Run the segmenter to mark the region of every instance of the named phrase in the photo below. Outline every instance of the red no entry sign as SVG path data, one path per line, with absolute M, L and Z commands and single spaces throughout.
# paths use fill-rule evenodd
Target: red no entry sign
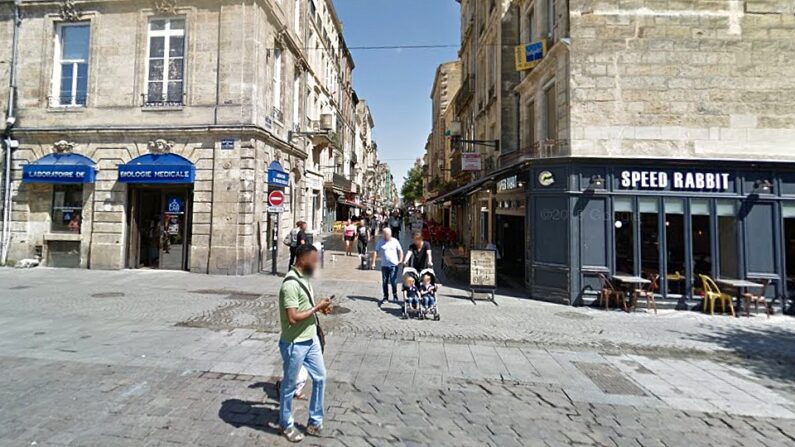
M 280 191 L 272 191 L 268 196 L 268 202 L 270 206 L 278 207 L 283 205 L 285 201 L 285 195 Z

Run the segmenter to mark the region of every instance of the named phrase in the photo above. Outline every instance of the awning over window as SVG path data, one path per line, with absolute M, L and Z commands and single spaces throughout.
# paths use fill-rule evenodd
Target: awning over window
M 194 164 L 185 158 L 175 154 L 167 153 L 165 154 L 149 154 L 140 156 L 123 165 L 118 165 L 119 182 L 134 184 L 187 184 L 194 183 L 196 170 Z
M 91 183 L 95 182 L 96 176 L 96 170 L 95 163 L 89 158 L 83 155 L 68 153 L 54 153 L 43 157 L 36 161 L 23 166 L 23 183 L 77 184 L 78 183 Z

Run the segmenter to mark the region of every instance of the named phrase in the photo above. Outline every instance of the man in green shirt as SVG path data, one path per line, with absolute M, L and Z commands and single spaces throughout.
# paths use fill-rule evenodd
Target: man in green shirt
M 317 312 L 328 314 L 331 310 L 331 299 L 325 298 L 315 305 L 313 290 L 309 280 L 315 272 L 318 262 L 318 253 L 314 246 L 305 244 L 296 247 L 296 264 L 286 276 L 279 293 L 279 307 L 281 327 L 279 346 L 283 362 L 283 378 L 280 390 L 280 426 L 285 437 L 292 442 L 300 442 L 304 436 L 295 428 L 292 412 L 292 406 L 298 374 L 302 366 L 305 367 L 313 383 L 309 407 L 309 420 L 306 433 L 317 436 L 321 436 L 324 411 L 324 393 L 326 373 L 321 345 L 318 337 Z

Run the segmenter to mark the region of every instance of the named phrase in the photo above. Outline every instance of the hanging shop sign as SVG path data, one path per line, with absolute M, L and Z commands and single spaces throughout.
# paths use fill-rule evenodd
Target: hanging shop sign
M 269 165 L 268 172 L 268 179 L 267 181 L 269 185 L 279 187 L 290 187 L 289 178 L 289 173 L 286 172 L 278 161 L 274 161 Z
M 515 53 L 516 71 L 524 71 L 529 70 L 538 65 L 545 56 L 547 52 L 547 46 L 546 39 L 528 44 L 520 45 L 515 48 Z
M 732 190 L 732 175 L 728 173 L 689 171 L 665 171 L 643 170 L 625 170 L 620 173 L 619 186 L 624 189 L 647 190 L 667 190 L 725 192 Z
M 481 154 L 477 153 L 461 153 L 461 171 L 480 171 L 482 168 L 482 159 Z

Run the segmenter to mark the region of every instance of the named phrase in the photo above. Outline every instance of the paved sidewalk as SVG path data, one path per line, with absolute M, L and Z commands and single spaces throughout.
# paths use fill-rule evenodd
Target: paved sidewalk
M 329 372 L 327 432 L 335 439 L 307 440 L 307 445 L 609 445 L 720 445 L 786 446 L 795 443 L 795 321 L 788 317 L 737 319 L 669 311 L 654 315 L 571 308 L 498 295 L 497 305 L 461 300 L 462 291 L 444 287 L 440 297 L 442 321 L 400 321 L 395 305 L 377 306 L 380 274 L 357 270 L 358 258 L 332 253 L 315 287 L 321 294 L 337 294 L 337 313 L 324 321 L 329 331 L 326 361 Z M 273 386 L 280 374 L 275 296 L 281 278 L 268 276 L 216 277 L 169 272 L 109 272 L 45 269 L 0 271 L 0 445 L 110 446 L 183 445 L 229 446 L 285 445 L 269 425 L 277 417 Z

